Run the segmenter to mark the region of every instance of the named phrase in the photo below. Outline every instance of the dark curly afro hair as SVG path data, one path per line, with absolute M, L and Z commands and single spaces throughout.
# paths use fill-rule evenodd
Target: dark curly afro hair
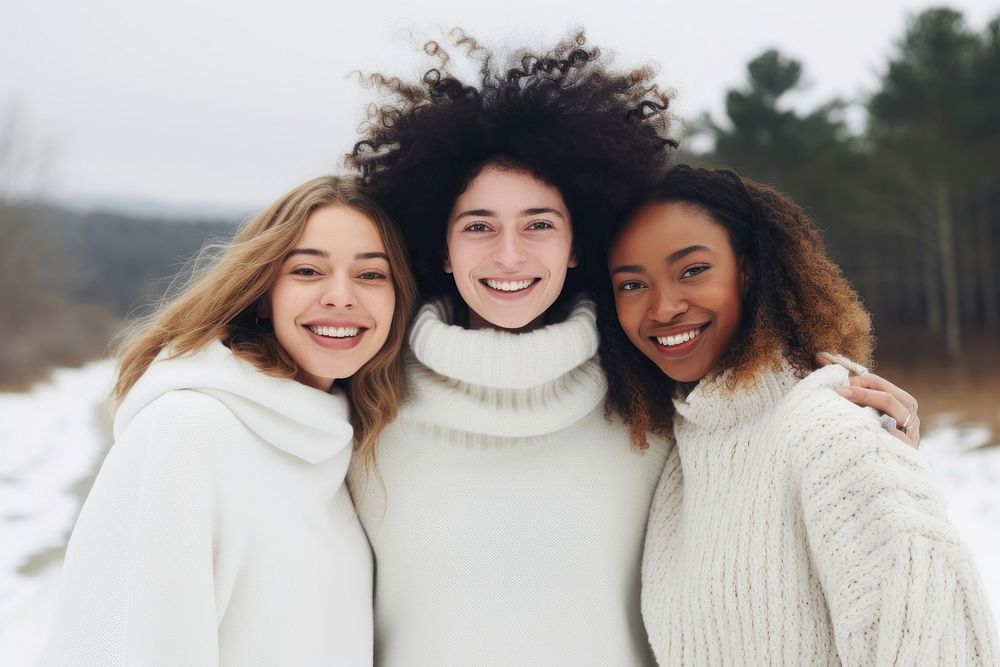
M 819 233 L 807 214 L 783 193 L 724 169 L 702 169 L 680 164 L 669 171 L 644 200 L 648 202 L 678 202 L 692 206 L 726 229 L 735 254 L 750 265 L 750 279 L 742 304 L 742 320 L 731 347 L 714 372 L 729 371 L 732 389 L 751 384 L 781 354 L 803 375 L 814 368 L 814 355 L 819 352 L 839 353 L 863 364 L 869 363 L 873 346 L 870 318 L 859 297 L 836 264 L 827 256 Z M 605 263 L 603 277 L 596 288 L 601 339 L 600 359 L 609 380 L 608 409 L 625 418 L 634 444 L 644 448 L 648 431 L 665 435 L 671 433 L 674 409 L 671 398 L 689 387 L 674 382 L 630 342 L 617 319 L 611 280 Z M 627 215 L 608 228 L 611 240 L 630 222 Z
M 424 298 L 456 293 L 453 279 L 442 272 L 447 223 L 455 199 L 484 167 L 491 165 L 527 172 L 559 189 L 571 215 L 579 267 L 570 272 L 562 298 L 572 296 L 590 283 L 582 278 L 605 257 L 593 257 L 593 244 L 583 242 L 600 226 L 624 212 L 631 200 L 664 173 L 668 155 L 677 142 L 670 138 L 669 94 L 654 85 L 652 68 L 617 70 L 599 49 L 588 46 L 582 32 L 543 53 L 520 51 L 500 58 L 457 29 L 449 33 L 450 48 L 478 66 L 478 80 L 469 86 L 450 71 L 451 55 L 437 42 L 427 42 L 423 51 L 438 62 L 415 83 L 373 73 L 364 79 L 387 98 L 385 105 L 371 107 L 362 140 L 355 145 L 346 163 L 360 170 L 368 188 L 399 224 L 407 241 Z

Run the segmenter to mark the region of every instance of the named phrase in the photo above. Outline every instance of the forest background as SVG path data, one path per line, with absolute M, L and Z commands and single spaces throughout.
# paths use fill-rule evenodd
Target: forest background
M 860 100 L 829 99 L 804 110 L 785 103 L 809 79 L 800 62 L 778 50 L 765 50 L 747 64 L 742 83 L 725 93 L 725 113 L 685 118 L 680 160 L 728 166 L 788 192 L 809 211 L 820 226 L 829 249 L 875 317 L 878 370 L 920 398 L 924 417 L 946 411 L 1000 426 L 1000 159 L 1000 12 L 982 28 L 971 28 L 960 11 L 937 7 L 903 19 L 887 60 L 878 67 L 878 85 Z M 238 216 L 189 215 L 167 219 L 101 210 L 81 212 L 25 194 L 22 184 L 38 160 L 22 137 L 22 121 L 12 106 L 0 114 L 0 306 L 0 390 L 21 390 L 53 369 L 107 356 L 110 337 L 126 318 L 155 304 L 176 274 L 207 240 L 225 240 L 240 220 Z M 849 122 L 849 109 L 864 111 L 860 122 Z

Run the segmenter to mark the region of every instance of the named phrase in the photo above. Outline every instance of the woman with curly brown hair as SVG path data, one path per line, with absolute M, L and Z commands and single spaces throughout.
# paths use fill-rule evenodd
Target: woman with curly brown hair
M 869 318 L 853 290 L 824 252 L 819 235 L 803 211 L 780 193 L 726 171 L 677 166 L 654 188 L 652 197 L 618 229 L 607 258 L 616 316 L 606 298 L 601 315 L 605 369 L 612 388 L 611 403 L 629 424 L 637 444 L 649 429 L 675 436 L 680 461 L 671 459 L 653 499 L 642 567 L 642 613 L 654 652 L 660 664 L 995 664 L 1000 657 L 987 603 L 971 556 L 948 521 L 944 503 L 919 455 L 881 428 L 876 416 L 845 401 L 848 371 L 839 364 L 814 371 L 813 355 L 824 350 L 866 362 L 873 346 Z

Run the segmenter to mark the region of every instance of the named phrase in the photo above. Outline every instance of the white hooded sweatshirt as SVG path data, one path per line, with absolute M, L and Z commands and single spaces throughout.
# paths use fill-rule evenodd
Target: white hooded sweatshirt
M 155 362 L 130 391 L 114 418 L 115 442 L 86 501 L 68 547 L 59 606 L 47 662 L 60 665 L 370 665 L 372 661 L 372 556 L 344 482 L 351 454 L 352 435 L 347 401 L 342 392 L 324 393 L 293 380 L 271 377 L 235 357 L 222 343 L 213 343 L 193 355 Z

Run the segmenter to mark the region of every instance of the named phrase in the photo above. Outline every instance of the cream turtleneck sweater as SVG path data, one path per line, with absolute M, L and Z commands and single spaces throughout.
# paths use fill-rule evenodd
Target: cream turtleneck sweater
M 639 612 L 639 568 L 646 516 L 668 450 L 665 442 L 654 440 L 643 454 L 631 448 L 625 426 L 604 416 L 605 379 L 595 356 L 598 342 L 593 306 L 580 303 L 566 321 L 524 334 L 453 327 L 450 310 L 441 302 L 425 305 L 413 323 L 407 367 L 410 392 L 397 420 L 381 435 L 378 453 L 385 489 L 356 466 L 352 473 L 352 491 L 376 557 L 376 662 L 381 665 L 636 665 L 652 661 Z
M 766 372 L 753 388 L 729 392 L 723 379 L 701 382 L 685 400 L 677 400 L 675 430 L 682 470 L 669 469 L 661 480 L 651 511 L 642 570 L 642 612 L 656 657 L 662 665 L 891 665 L 997 665 L 1000 660 L 994 626 L 972 558 L 947 520 L 944 502 L 918 453 L 882 431 L 873 415 L 838 397 L 833 388 L 847 385 L 847 371 L 837 365 L 822 369 L 801 380 L 785 365 L 776 372 Z

